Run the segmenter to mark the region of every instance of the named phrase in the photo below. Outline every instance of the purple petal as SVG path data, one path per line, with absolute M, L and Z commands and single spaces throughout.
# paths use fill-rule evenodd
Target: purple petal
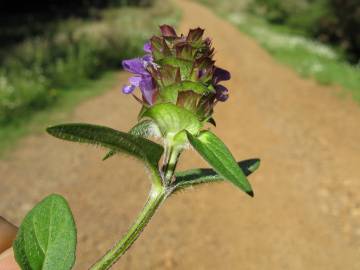
M 153 58 L 151 54 L 147 54 L 149 55 L 146 55 L 142 58 L 143 62 L 143 64 L 145 67 L 149 65 L 150 64 L 154 64 L 153 62 Z
M 135 74 L 146 74 L 147 72 L 144 67 L 144 63 L 142 59 L 140 58 L 136 58 L 132 59 L 124 60 L 122 62 L 122 65 L 125 70 Z
M 141 81 L 142 78 L 138 76 L 132 76 L 134 77 L 130 77 L 129 80 L 130 84 L 136 87 L 139 87 L 139 85 Z
M 135 89 L 136 88 L 135 85 L 125 85 L 124 87 L 123 85 L 122 91 L 124 94 L 128 94 L 132 93 Z
M 143 47 L 143 50 L 148 53 L 149 53 L 153 52 L 151 50 L 151 42 L 149 41 L 145 43 Z
M 156 92 L 156 90 L 153 84 L 152 77 L 150 76 L 142 76 L 142 79 L 140 83 L 139 87 L 142 93 L 145 100 L 151 105 L 153 104 Z
M 221 81 L 225 81 L 230 79 L 231 77 L 230 73 L 226 70 L 218 67 L 215 67 L 214 74 L 213 73 L 213 78 L 214 84 L 216 84 Z
M 223 102 L 227 100 L 228 98 L 228 89 L 222 85 L 215 85 L 216 95 L 216 99 Z

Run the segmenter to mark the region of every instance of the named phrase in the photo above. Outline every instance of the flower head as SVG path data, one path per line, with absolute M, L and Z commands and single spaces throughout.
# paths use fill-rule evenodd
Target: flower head
M 200 28 L 190 29 L 187 35 L 178 35 L 173 27 L 163 24 L 160 28 L 161 35 L 151 37 L 149 41 L 143 47 L 146 55 L 142 57 L 123 61 L 123 68 L 135 75 L 129 79 L 129 85 L 123 86 L 123 92 L 127 94 L 132 92 L 138 87 L 141 91 L 146 106 L 152 106 L 159 103 L 172 103 L 178 106 L 183 107 L 197 115 L 201 121 L 210 118 L 213 112 L 213 108 L 218 101 L 227 101 L 229 90 L 219 82 L 230 80 L 230 73 L 222 68 L 215 66 L 215 62 L 213 59 L 214 49 L 210 38 L 203 38 L 204 30 Z

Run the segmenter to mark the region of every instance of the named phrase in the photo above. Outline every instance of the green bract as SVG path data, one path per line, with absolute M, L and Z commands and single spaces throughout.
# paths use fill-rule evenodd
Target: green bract
M 193 92 L 200 95 L 205 95 L 210 93 L 214 93 L 215 91 L 214 89 L 200 82 L 184 81 L 176 83 L 164 87 L 160 92 L 159 95 L 159 100 L 162 102 L 170 102 L 176 104 L 178 100 L 178 96 L 180 92 L 192 91 Z M 197 109 L 195 108 L 190 108 L 193 109 Z
M 151 119 L 156 123 L 160 130 L 162 135 L 167 141 L 171 142 L 176 135 L 181 131 L 185 130 L 192 134 L 197 134 L 200 130 L 202 126 L 196 115 L 184 108 L 179 107 L 173 104 L 167 103 L 162 104 L 158 104 L 150 108 L 144 112 L 143 117 L 147 117 Z

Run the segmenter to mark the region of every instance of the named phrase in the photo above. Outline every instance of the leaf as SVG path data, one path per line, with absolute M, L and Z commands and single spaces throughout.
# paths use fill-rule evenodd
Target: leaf
M 145 163 L 154 175 L 158 175 L 158 164 L 163 152 L 163 148 L 162 146 L 144 138 L 112 129 L 107 127 L 88 124 L 63 124 L 47 128 L 48 133 L 60 139 L 82 143 L 87 143 L 102 146 L 114 152 L 121 152 L 129 154 L 145 162 Z
M 175 172 L 175 181 L 173 185 L 175 187 L 173 192 L 183 189 L 187 187 L 193 186 L 205 183 L 211 183 L 224 181 L 224 178 L 217 173 L 213 169 L 207 168 L 197 168 L 199 169 L 194 169 L 181 172 Z M 260 163 L 260 159 L 251 159 L 238 162 L 237 163 L 244 173 L 247 176 L 251 174 L 258 169 Z
M 246 177 L 243 171 L 239 167 L 231 153 L 223 142 L 216 136 L 212 132 L 208 131 L 202 131 L 198 137 L 196 137 L 189 133 L 186 134 L 190 143 L 194 148 L 213 168 L 219 175 L 228 180 L 238 187 L 245 191 L 248 195 L 253 196 L 254 194 L 252 190 L 251 186 Z
M 157 137 L 161 135 L 159 130 L 155 123 L 153 121 L 149 120 L 145 120 L 136 124 L 129 132 L 129 133 L 133 135 L 142 137 L 147 138 L 152 136 Z M 110 150 L 103 158 L 102 160 L 104 161 L 113 156 L 117 153 L 116 151 L 112 150 Z
M 154 106 L 147 110 L 143 115 L 143 117 L 148 117 L 152 119 L 156 123 L 160 130 L 163 135 L 168 138 L 172 138 L 179 132 L 183 130 L 187 130 L 190 134 L 197 134 L 201 128 L 201 124 L 197 117 L 194 114 L 187 110 L 170 103 L 162 103 Z
M 76 229 L 73 217 L 70 209 L 65 199 L 61 195 L 52 194 L 39 203 L 27 214 L 20 227 L 13 246 L 15 258 L 22 270 L 67 270 L 71 269 L 75 262 L 76 240 Z

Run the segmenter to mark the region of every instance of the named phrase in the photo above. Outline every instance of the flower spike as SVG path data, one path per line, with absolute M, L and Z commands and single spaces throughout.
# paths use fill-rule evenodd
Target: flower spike
M 123 66 L 125 70 L 130 72 L 135 75 L 129 79 L 129 85 L 123 86 L 123 93 L 128 94 L 139 88 L 146 103 L 151 106 L 161 103 L 170 102 L 178 106 L 186 108 L 198 116 L 200 121 L 205 121 L 210 118 L 217 100 L 223 102 L 228 99 L 229 93 L 228 89 L 219 83 L 230 79 L 230 73 L 226 70 L 215 65 L 213 57 L 214 53 L 214 49 L 210 38 L 204 38 L 204 29 L 198 27 L 190 30 L 186 36 L 182 34 L 178 36 L 174 28 L 168 25 L 161 25 L 160 28 L 161 35 L 156 35 L 150 38 L 150 40 L 144 44 L 144 51 L 146 55 L 142 57 L 123 61 Z

